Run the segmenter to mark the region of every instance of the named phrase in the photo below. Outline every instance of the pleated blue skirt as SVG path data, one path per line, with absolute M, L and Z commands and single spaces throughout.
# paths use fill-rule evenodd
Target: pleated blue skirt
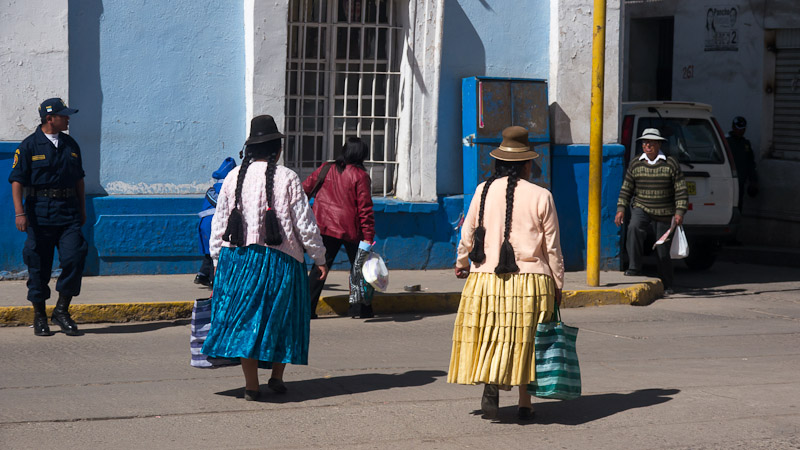
M 212 313 L 210 329 L 202 350 L 204 354 L 214 357 L 255 359 L 264 362 L 275 362 L 307 365 L 310 319 L 310 305 L 307 274 L 304 265 L 292 257 L 280 251 L 259 245 L 251 245 L 243 248 L 222 248 L 220 254 L 213 287 Z M 270 367 L 268 363 L 259 367 Z

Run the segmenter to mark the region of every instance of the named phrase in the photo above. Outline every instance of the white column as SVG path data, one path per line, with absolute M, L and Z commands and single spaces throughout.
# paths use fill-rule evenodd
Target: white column
M 252 117 L 263 114 L 272 115 L 282 133 L 285 115 L 286 71 L 286 56 L 288 41 L 287 29 L 288 9 L 288 2 L 267 2 L 251 0 L 244 0 L 244 11 L 246 66 L 246 86 L 247 135 L 249 133 L 249 122 Z
M 38 106 L 43 100 L 53 97 L 60 97 L 71 106 L 68 97 L 69 85 L 68 0 L 6 0 L 0 9 L 0 78 L 3 92 L 0 110 L 0 141 L 20 141 L 34 130 L 39 123 Z
M 408 201 L 437 201 L 436 182 L 437 124 L 438 109 L 444 0 L 409 0 L 403 12 L 404 41 L 402 51 L 399 114 L 398 145 L 397 149 L 398 169 L 397 198 Z

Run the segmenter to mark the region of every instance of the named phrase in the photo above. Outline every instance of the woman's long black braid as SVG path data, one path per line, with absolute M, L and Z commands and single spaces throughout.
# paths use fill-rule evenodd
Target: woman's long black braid
M 253 158 L 249 151 L 245 151 L 243 161 L 238 174 L 233 208 L 229 217 L 226 229 L 222 237 L 222 239 L 237 247 L 243 247 L 245 242 L 244 235 L 243 217 L 240 210 L 241 200 L 241 192 L 246 172 Z
M 273 207 L 274 189 L 274 179 L 277 166 L 278 152 L 271 152 L 268 157 L 268 165 L 265 173 L 266 181 L 267 210 L 265 216 L 266 244 L 276 246 L 282 244 L 282 237 L 280 231 L 280 225 L 275 211 Z
M 494 272 L 498 274 L 507 273 L 513 273 L 519 270 L 515 261 L 514 250 L 509 240 L 512 219 L 514 195 L 516 186 L 525 163 L 524 161 L 516 162 L 509 162 L 498 160 L 495 163 L 495 170 L 493 174 L 485 183 L 482 192 L 479 213 L 479 224 L 475 231 L 472 250 L 468 256 L 474 263 L 481 263 L 485 261 L 484 241 L 485 237 L 484 216 L 486 196 L 492 182 L 499 178 L 508 176 L 508 183 L 506 193 L 506 212 L 503 244 L 500 250 L 499 261 Z
M 479 222 L 477 227 L 474 232 L 473 243 L 473 247 L 468 256 L 472 262 L 480 264 L 484 262 L 486 258 L 484 248 L 485 235 L 486 231 L 483 222 L 485 203 L 489 187 L 499 176 L 495 172 L 485 183 L 482 191 L 479 210 Z
M 515 273 L 520 269 L 515 261 L 515 257 L 514 250 L 509 240 L 511 229 L 515 188 L 519 179 L 519 175 L 523 166 L 518 163 L 507 165 L 507 175 L 508 177 L 506 195 L 506 212 L 504 234 L 504 239 L 500 251 L 498 264 L 495 269 L 495 274 Z M 500 167 L 495 171 L 500 172 Z
M 237 177 L 237 183 L 235 192 L 234 207 L 230 215 L 226 229 L 222 239 L 240 248 L 245 245 L 243 218 L 241 211 L 241 193 L 246 173 L 250 165 L 255 158 L 266 158 L 268 162 L 266 173 L 266 191 L 268 206 L 265 219 L 266 235 L 266 244 L 271 245 L 279 245 L 282 241 L 279 224 L 275 212 L 272 208 L 274 180 L 280 146 L 280 141 L 276 140 L 248 146 L 245 150 L 242 164 Z

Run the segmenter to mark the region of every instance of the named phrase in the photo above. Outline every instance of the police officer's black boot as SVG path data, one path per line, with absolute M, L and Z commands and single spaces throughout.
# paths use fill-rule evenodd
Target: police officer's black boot
M 32 303 L 34 310 L 34 319 L 33 324 L 34 332 L 36 336 L 51 336 L 52 334 L 48 325 L 47 317 L 46 312 L 46 306 L 44 301 L 40 302 L 36 302 Z
M 61 326 L 61 331 L 70 336 L 76 336 L 80 335 L 76 323 L 72 320 L 68 310 L 72 297 L 60 294 L 56 305 L 53 311 L 51 318 L 52 323 Z

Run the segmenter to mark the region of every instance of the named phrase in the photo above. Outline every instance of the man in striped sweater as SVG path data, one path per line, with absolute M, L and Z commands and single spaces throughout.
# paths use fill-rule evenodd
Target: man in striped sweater
M 672 157 L 668 157 L 661 152 L 661 145 L 664 140 L 658 129 L 648 127 L 638 139 L 642 141 L 643 153 L 639 158 L 630 163 L 620 191 L 615 222 L 618 227 L 623 223 L 626 208 L 631 207 L 631 217 L 627 235 L 627 250 L 629 258 L 629 266 L 624 275 L 631 276 L 641 275 L 644 243 L 648 234 L 652 229 L 657 239 L 670 229 L 672 220 L 678 226 L 682 224 L 688 205 L 688 195 L 685 180 L 678 161 Z M 661 245 L 657 246 L 658 272 L 667 295 L 672 294 L 673 270 L 670 255 L 671 237 Z

